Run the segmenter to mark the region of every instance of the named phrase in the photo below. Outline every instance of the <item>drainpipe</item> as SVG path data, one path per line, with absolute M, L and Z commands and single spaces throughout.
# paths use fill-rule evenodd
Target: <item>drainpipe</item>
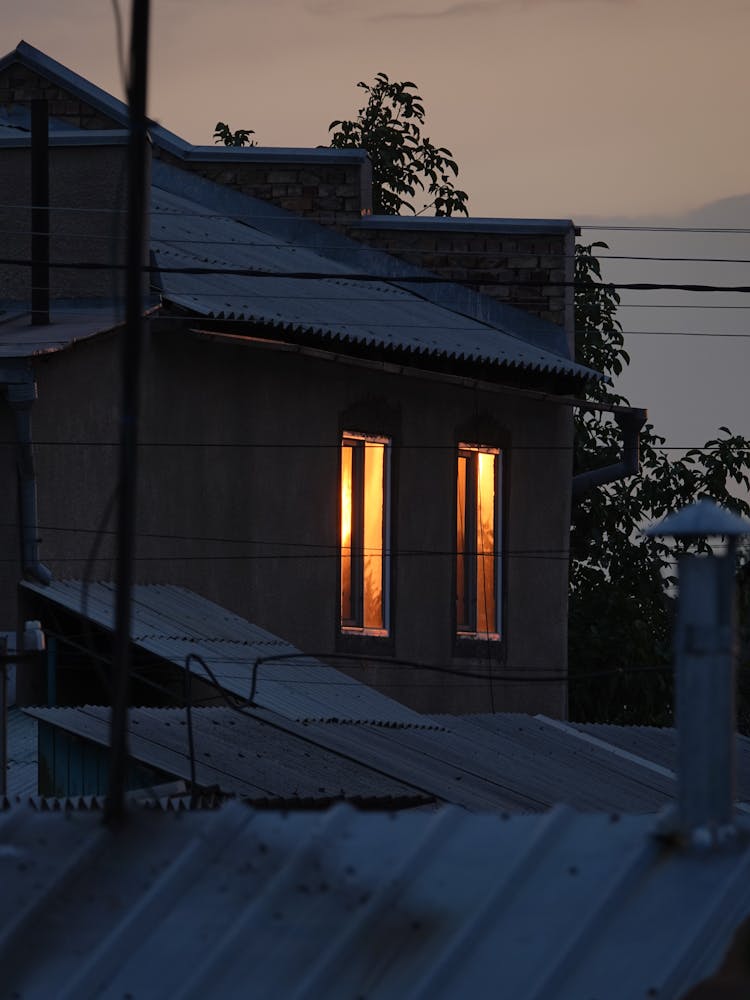
M 614 413 L 614 419 L 622 431 L 623 441 L 622 458 L 620 462 L 582 473 L 573 477 L 572 495 L 574 500 L 596 487 L 608 484 L 639 473 L 640 469 L 640 432 L 647 419 L 647 410 L 638 408 L 624 408 Z
M 646 530 L 645 535 L 697 541 L 712 536 L 726 537 L 727 554 L 703 556 L 683 553 L 678 556 L 679 602 L 674 638 L 675 706 L 678 751 L 677 804 L 664 818 L 661 831 L 696 846 L 710 847 L 719 844 L 734 832 L 734 812 L 736 757 L 735 726 L 735 686 L 737 635 L 735 600 L 735 556 L 738 537 L 750 533 L 750 522 L 728 511 L 711 500 L 703 499 Z
M 21 537 L 21 561 L 24 576 L 46 585 L 52 580 L 52 572 L 38 560 L 38 534 L 37 493 L 31 425 L 31 409 L 36 396 L 36 385 L 33 381 L 6 384 L 7 399 L 14 416 L 17 442 L 17 462 L 19 497 L 19 514 Z

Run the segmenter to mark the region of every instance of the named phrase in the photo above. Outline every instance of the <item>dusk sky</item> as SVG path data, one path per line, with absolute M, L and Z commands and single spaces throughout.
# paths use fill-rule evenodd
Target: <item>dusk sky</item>
M 354 115 L 362 99 L 355 83 L 380 71 L 416 82 L 427 106 L 429 137 L 453 150 L 473 216 L 570 218 L 579 223 L 750 227 L 750 131 L 747 107 L 750 0 L 379 0 L 210 0 L 153 0 L 149 113 L 189 142 L 210 144 L 216 120 L 254 129 L 262 146 L 327 146 L 329 122 Z M 627 341 L 634 360 L 624 386 L 634 404 L 647 406 L 656 425 L 675 444 L 699 444 L 723 423 L 750 437 L 747 373 L 750 369 L 750 339 L 633 336 Z M 109 0 L 28 0 L 4 10 L 5 49 L 24 39 L 121 98 L 113 12 Z M 678 292 L 631 293 L 620 317 L 625 329 L 722 333 L 747 331 L 747 309 L 645 309 L 642 304 L 750 305 L 750 296 L 687 296 Z M 585 239 L 606 238 L 613 254 L 750 258 L 750 235 L 622 233 L 584 230 Z M 747 265 L 681 264 L 611 261 L 611 280 L 681 281 L 750 285 Z M 121 4 L 127 33 L 131 6 Z

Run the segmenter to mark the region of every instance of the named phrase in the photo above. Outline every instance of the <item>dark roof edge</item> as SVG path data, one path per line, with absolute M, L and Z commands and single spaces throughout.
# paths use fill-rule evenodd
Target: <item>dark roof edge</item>
M 441 217 L 369 215 L 363 217 L 352 224 L 352 228 L 392 230 L 427 231 L 439 231 L 446 228 L 452 231 L 528 235 L 565 234 L 576 231 L 576 227 L 571 219 L 531 219 L 509 218 L 467 217 L 459 216 Z
M 91 147 L 127 145 L 128 141 L 128 135 L 127 130 L 81 130 L 59 131 L 50 132 L 48 143 L 51 148 L 80 147 Z M 0 147 L 5 149 L 12 148 L 29 148 L 31 144 L 31 137 L 30 133 L 0 137 Z

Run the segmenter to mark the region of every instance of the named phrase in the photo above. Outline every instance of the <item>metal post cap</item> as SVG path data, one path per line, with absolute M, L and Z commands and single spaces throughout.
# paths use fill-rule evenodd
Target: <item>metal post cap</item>
M 750 521 L 736 515 L 709 498 L 705 498 L 668 516 L 661 521 L 644 530 L 644 534 L 651 537 L 681 537 L 720 536 L 735 537 L 750 534 Z

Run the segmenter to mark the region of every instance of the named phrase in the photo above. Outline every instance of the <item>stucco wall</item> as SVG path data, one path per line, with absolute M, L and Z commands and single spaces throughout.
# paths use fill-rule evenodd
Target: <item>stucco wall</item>
M 566 549 L 569 519 L 571 416 L 567 409 L 523 399 L 255 347 L 231 347 L 163 331 L 152 336 L 144 367 L 141 433 L 138 580 L 183 584 L 287 638 L 304 650 L 319 654 L 349 648 L 481 675 L 469 680 L 400 664 L 352 669 L 352 673 L 421 710 L 458 712 L 496 710 L 565 712 L 564 685 L 505 683 L 502 676 L 564 669 L 566 640 Z M 60 576 L 80 576 L 100 517 L 114 487 L 118 389 L 116 340 L 99 339 L 37 364 L 39 395 L 35 416 L 40 519 L 44 526 L 39 556 Z M 341 643 L 338 634 L 339 445 L 341 429 L 373 431 L 380 420 L 393 438 L 393 642 L 367 647 Z M 505 445 L 505 638 L 461 656 L 454 641 L 455 447 L 471 427 L 498 427 Z M 96 565 L 95 579 L 112 578 L 112 535 L 106 535 Z

